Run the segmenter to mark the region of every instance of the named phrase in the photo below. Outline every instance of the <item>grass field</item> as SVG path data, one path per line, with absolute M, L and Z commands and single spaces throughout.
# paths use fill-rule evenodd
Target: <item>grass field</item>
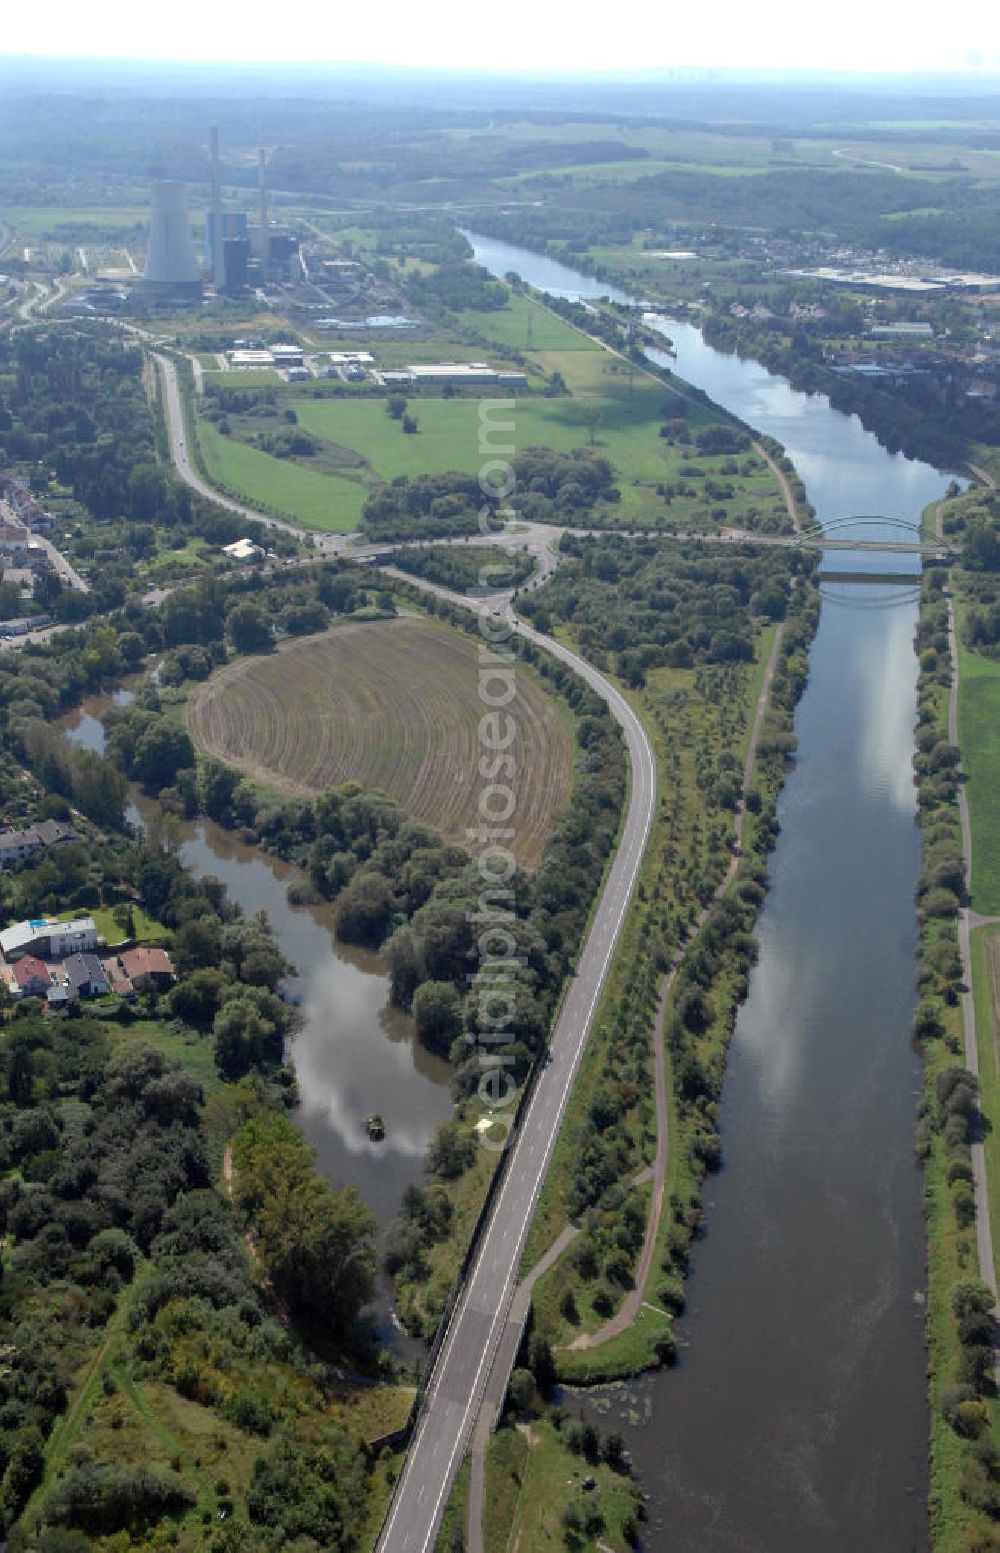
M 987 927 L 979 929 L 971 935 L 972 971 L 982 1110 L 991 1123 L 984 1137 L 990 1215 L 995 1263 L 1000 1255 L 1000 1138 L 996 1125 L 1000 1112 L 1000 1064 L 997 1059 L 1000 1042 L 1000 929 Z
M 630 383 L 626 369 L 605 351 L 580 350 L 539 353 L 538 360 L 549 370 L 561 370 L 574 396 L 517 398 L 510 418 L 514 421 L 513 443 L 518 450 L 543 445 L 564 453 L 587 447 L 591 438 L 586 418 L 594 404 L 600 412 L 592 446 L 612 461 L 621 486 L 623 512 L 636 517 L 665 510 L 654 486 L 677 477 L 680 466 L 696 465 L 711 477 L 724 460 L 703 458 L 658 436 L 670 389 L 637 373 Z M 370 469 L 358 475 L 371 481 L 457 470 L 475 474 L 481 466 L 479 399 L 418 397 L 409 404 L 420 425 L 417 435 L 405 435 L 377 398 L 296 401 L 299 424 L 316 437 L 360 453 Z M 752 473 L 731 478 L 735 495 L 727 504 L 727 521 L 739 522 L 750 507 L 785 513 L 778 485 L 765 465 L 754 457 Z M 714 503 L 699 490 L 691 500 L 710 508 Z M 353 489 L 363 497 L 364 485 L 359 483 Z M 237 445 L 257 458 L 268 457 Z M 289 466 L 269 459 L 283 471 Z M 338 489 L 349 482 L 338 477 Z
M 970 892 L 973 908 L 984 914 L 1000 914 L 1000 662 L 969 651 L 960 645 L 959 728 L 963 765 L 966 772 L 973 850 Z
M 238 390 L 281 385 L 285 381 L 277 369 L 268 367 L 247 369 L 240 369 L 236 371 L 220 369 L 213 355 L 203 358 L 204 376 L 206 383 Z
M 201 1035 L 160 1020 L 136 1019 L 133 1023 L 125 1025 L 107 1021 L 106 1033 L 113 1048 L 138 1042 L 153 1046 L 167 1057 L 178 1061 L 201 1086 L 206 1096 L 220 1091 L 223 1086 L 215 1061 L 213 1040 L 210 1035 Z
M 5 222 L 13 228 L 18 236 L 30 241 L 50 237 L 67 242 L 75 233 L 77 241 L 82 241 L 94 228 L 112 232 L 127 231 L 137 226 L 147 227 L 149 219 L 149 204 L 130 206 L 117 207 L 71 208 L 56 206 L 33 207 L 29 206 L 6 207 L 4 211 Z
M 606 1464 L 570 1454 L 557 1430 L 546 1417 L 521 1430 L 505 1426 L 491 1438 L 487 1457 L 484 1512 L 484 1553 L 534 1553 L 544 1549 L 615 1550 L 628 1546 L 624 1528 L 634 1516 L 637 1493 L 631 1478 L 611 1470 Z M 566 1532 L 562 1514 L 572 1503 L 582 1523 L 585 1513 L 599 1511 L 604 1523 L 590 1531 Z M 587 1477 L 594 1481 L 588 1492 L 582 1485 Z
M 416 817 L 464 845 L 466 827 L 477 823 L 480 790 L 478 726 L 482 713 L 476 645 L 470 638 L 423 619 L 403 618 L 343 625 L 325 634 L 288 643 L 268 658 L 239 658 L 196 689 L 188 706 L 189 731 L 202 752 L 234 765 L 258 782 L 288 792 L 308 796 L 352 779 L 386 792 Z M 559 711 L 527 668 L 518 666 L 511 712 L 518 729 L 512 749 L 518 771 L 514 850 L 521 864 L 536 864 L 555 816 L 568 795 L 573 757 L 571 739 Z
M 380 351 L 380 359 L 463 358 L 471 353 L 489 358 L 491 346 L 520 349 L 536 386 L 559 372 L 570 391 L 550 397 L 532 391 L 515 397 L 513 442 L 517 450 L 544 445 L 564 454 L 591 447 L 611 460 L 621 493 L 621 513 L 627 520 L 668 526 L 725 523 L 745 525 L 784 526 L 784 504 L 775 477 L 755 455 L 746 455 L 723 477 L 724 458 L 710 458 L 659 434 L 663 420 L 685 413 L 692 428 L 716 418 L 710 409 L 694 400 L 683 404 L 671 386 L 599 345 L 532 296 L 513 293 L 507 306 L 495 312 L 463 312 L 457 331 Z M 383 482 L 453 471 L 476 473 L 482 465 L 480 396 L 448 398 L 421 393 L 410 395 L 410 410 L 419 423 L 416 435 L 405 435 L 400 422 L 388 417 L 382 397 L 341 394 L 316 399 L 281 386 L 278 403 L 292 405 L 302 428 L 321 442 L 314 460 L 278 459 L 249 444 L 264 425 L 233 419 L 233 436 L 223 437 L 211 422 L 199 421 L 199 438 L 208 477 L 226 491 L 310 527 L 342 532 L 357 528 L 368 492 Z M 257 387 L 250 374 L 206 374 L 206 379 L 245 388 Z M 483 339 L 482 347 L 468 345 L 470 329 Z M 669 502 L 656 488 L 670 484 Z M 706 480 L 715 482 L 712 494 L 703 487 Z
M 457 315 L 462 324 L 496 343 L 527 351 L 592 349 L 586 338 L 542 303 L 529 296 L 514 292 L 506 306 L 495 311 L 486 312 L 467 310 Z
M 140 942 L 156 942 L 170 937 L 170 931 L 146 913 L 137 903 L 131 907 L 135 933 L 135 939 Z M 112 908 L 97 908 L 91 912 L 99 934 L 110 947 L 124 942 L 127 936 L 122 930 L 115 918 Z
M 219 433 L 210 422 L 198 421 L 198 435 L 209 478 L 221 487 L 310 527 L 330 532 L 350 532 L 357 527 L 366 493 L 364 487 L 349 480 L 315 472 L 289 460 L 279 459 Z
M 300 424 L 314 435 L 357 451 L 367 460 L 376 476 L 383 480 L 453 470 L 475 473 L 481 467 L 479 399 L 414 397 L 408 406 L 420 424 L 417 435 L 405 435 L 399 423 L 387 416 L 384 402 L 376 398 L 303 401 L 295 405 Z M 585 406 L 575 399 L 518 398 L 511 416 L 515 424 L 513 439 L 518 447 L 546 445 L 564 452 L 587 445 Z

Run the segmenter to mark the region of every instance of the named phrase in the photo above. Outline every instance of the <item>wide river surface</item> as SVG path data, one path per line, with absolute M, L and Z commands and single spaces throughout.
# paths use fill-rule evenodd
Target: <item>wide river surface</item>
M 912 1148 L 922 1071 L 908 1034 L 915 998 L 914 888 L 920 861 L 911 766 L 916 705 L 915 592 L 853 583 L 826 590 L 807 688 L 797 711 L 798 758 L 779 802 L 781 833 L 771 864 L 771 888 L 757 925 L 761 953 L 734 1034 L 722 1102 L 723 1171 L 706 1184 L 707 1234 L 695 1244 L 678 1368 L 628 1389 L 628 1413 L 650 1414 L 646 1425 L 626 1430 L 650 1502 L 650 1547 L 685 1553 L 900 1553 L 927 1548 L 927 1421 L 924 1338 L 925 1257 L 920 1175 Z M 714 351 L 691 325 L 663 320 L 677 359 L 652 354 L 756 429 L 782 441 L 822 521 L 870 513 L 918 521 L 922 508 L 943 493 L 949 477 L 924 464 L 885 452 L 863 426 L 752 363 Z M 549 293 L 585 298 L 610 294 L 608 286 L 523 249 L 473 235 L 477 259 L 498 276 L 511 271 Z

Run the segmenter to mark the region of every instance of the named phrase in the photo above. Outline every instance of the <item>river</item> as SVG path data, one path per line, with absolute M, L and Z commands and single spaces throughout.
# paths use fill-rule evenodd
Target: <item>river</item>
M 922 1071 L 909 1034 L 915 998 L 916 929 L 913 902 L 920 852 L 911 764 L 916 707 L 915 592 L 842 583 L 824 602 L 796 724 L 799 754 L 779 802 L 781 833 L 771 861 L 771 887 L 756 928 L 761 950 L 732 1042 L 720 1113 L 725 1168 L 705 1185 L 706 1236 L 695 1245 L 677 1367 L 602 1399 L 627 1438 L 650 1503 L 650 1547 L 685 1553 L 903 1553 L 927 1548 L 928 1435 L 924 1334 L 925 1245 L 921 1205 L 922 1181 L 912 1148 Z M 919 462 L 887 453 L 859 423 L 752 363 L 716 351 L 687 323 L 663 320 L 677 356 L 649 353 L 756 429 L 783 442 L 822 521 L 872 513 L 918 522 L 922 508 L 944 492 L 949 476 Z M 499 276 L 511 271 L 553 295 L 629 300 L 623 293 L 519 247 L 471 235 L 477 260 Z
M 318 1167 L 335 1186 L 355 1185 L 375 1212 L 382 1232 L 394 1220 L 406 1186 L 422 1179 L 424 1154 L 436 1126 L 451 1115 L 450 1067 L 416 1040 L 411 1019 L 389 1004 L 389 977 L 377 954 L 348 948 L 335 941 L 330 906 L 292 906 L 287 899 L 287 886 L 303 877 L 295 870 L 206 819 L 183 824 L 182 861 L 197 876 L 213 875 L 223 880 L 230 895 L 248 916 L 263 908 L 281 949 L 298 970 L 291 989 L 301 1003 L 302 1025 L 290 1044 L 301 1101 L 293 1115 L 316 1150 Z M 70 738 L 86 747 L 103 751 L 105 733 L 99 716 L 112 700 L 120 704 L 131 699 L 130 681 L 112 696 L 91 697 L 62 722 Z M 384 1142 L 369 1140 L 364 1123 L 368 1113 L 380 1112 L 387 1128 Z M 130 819 L 139 823 L 150 801 L 133 792 Z

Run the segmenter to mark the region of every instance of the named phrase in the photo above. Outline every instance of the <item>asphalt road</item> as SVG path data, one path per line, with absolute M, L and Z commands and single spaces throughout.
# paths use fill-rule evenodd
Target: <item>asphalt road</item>
M 506 1324 L 527 1233 L 616 944 L 639 873 L 656 807 L 656 762 L 650 739 L 624 696 L 590 664 L 553 639 L 517 621 L 516 633 L 567 664 L 600 695 L 623 730 L 631 771 L 629 799 L 619 843 L 551 1037 L 548 1060 L 541 1071 L 528 1110 L 512 1143 L 506 1173 L 475 1261 L 447 1331 L 379 1544 L 380 1553 L 426 1553 L 432 1548 L 447 1497 L 478 1414 Z M 256 512 L 214 490 L 198 476 L 188 456 L 178 381 L 173 362 L 156 355 L 165 392 L 166 418 L 174 463 L 183 480 L 202 495 L 256 521 L 266 521 Z M 532 524 L 496 540 L 530 548 L 544 578 L 557 566 L 556 536 Z M 403 573 L 405 580 L 464 607 L 477 607 L 465 597 Z M 342 536 L 322 548 L 328 553 L 351 554 Z M 273 526 L 301 532 L 271 519 Z
M 89 585 L 75 569 L 70 562 L 47 537 L 36 533 L 32 535 L 33 542 L 41 546 L 48 554 L 52 567 L 63 583 L 75 590 L 85 593 L 90 591 Z
M 566 663 L 600 695 L 623 730 L 631 768 L 629 800 L 619 844 L 552 1034 L 548 1061 L 542 1069 L 526 1116 L 512 1144 L 508 1167 L 476 1259 L 448 1329 L 378 1547 L 380 1553 L 426 1553 L 433 1547 L 442 1512 L 480 1407 L 507 1318 L 528 1229 L 626 912 L 635 886 L 655 812 L 656 770 L 653 749 L 640 721 L 620 692 L 588 663 L 551 638 L 519 623 L 516 633 Z M 442 589 L 432 590 L 467 607 L 469 601 Z
M 264 514 L 226 495 L 204 481 L 195 468 L 189 456 L 178 378 L 174 363 L 162 354 L 154 353 L 164 390 L 166 421 L 173 462 L 179 475 L 190 488 L 215 505 L 223 507 L 267 528 L 283 530 L 300 539 L 305 537 L 304 531 L 300 528 Z M 321 542 L 327 536 L 315 536 Z

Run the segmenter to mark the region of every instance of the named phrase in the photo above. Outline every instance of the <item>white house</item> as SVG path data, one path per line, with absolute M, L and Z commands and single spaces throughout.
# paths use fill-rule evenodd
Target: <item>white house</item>
M 97 932 L 94 919 L 88 916 L 61 922 L 47 919 L 36 919 L 15 924 L 0 933 L 0 948 L 5 960 L 11 963 L 29 954 L 44 958 L 63 959 L 69 955 L 94 951 L 97 943 Z

